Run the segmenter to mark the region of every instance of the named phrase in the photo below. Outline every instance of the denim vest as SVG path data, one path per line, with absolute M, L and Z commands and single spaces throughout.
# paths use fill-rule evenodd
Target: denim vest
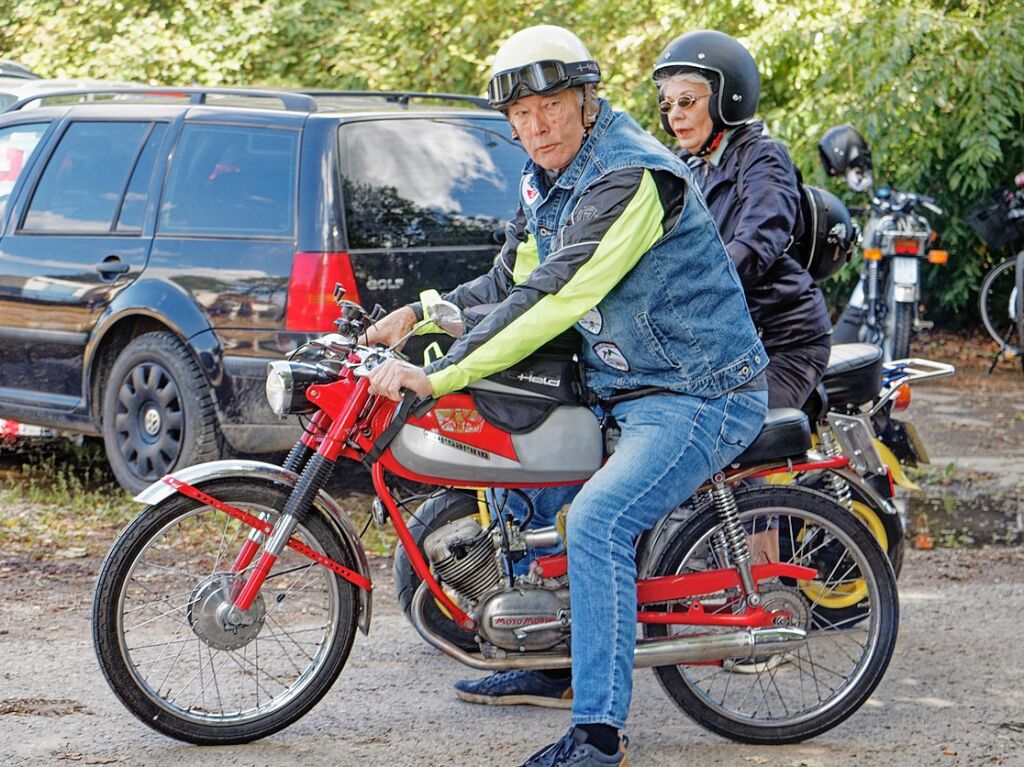
M 548 188 L 543 169 L 530 161 L 524 171 L 521 196 L 527 229 L 535 238 L 540 262 L 557 247 L 558 231 L 566 225 L 579 198 L 588 187 L 605 174 L 627 168 L 667 171 L 684 180 L 688 189 L 684 209 L 672 230 L 664 234 L 597 306 L 575 325 L 583 340 L 581 357 L 586 367 L 588 388 L 604 398 L 616 391 L 652 387 L 713 399 L 750 381 L 767 366 L 768 358 L 751 321 L 738 275 L 687 166 L 624 113 L 616 113 L 603 100 L 597 122 L 572 162 L 546 193 L 536 191 Z

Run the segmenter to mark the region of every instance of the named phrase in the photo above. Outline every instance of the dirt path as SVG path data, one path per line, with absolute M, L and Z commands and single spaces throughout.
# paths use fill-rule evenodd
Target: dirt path
M 377 588 L 371 636 L 358 636 L 350 661 L 335 687 L 310 714 L 282 733 L 248 747 L 198 748 L 164 738 L 137 721 L 114 699 L 99 671 L 91 645 L 89 617 L 93 580 L 114 531 L 101 531 L 83 559 L 34 561 L 25 556 L 0 558 L 0 753 L 5 765 L 84 764 L 179 765 L 514 765 L 565 730 L 569 715 L 560 711 L 474 707 L 454 700 L 450 684 L 473 673 L 426 647 L 399 613 L 393 597 L 388 559 L 372 560 Z M 702 730 L 674 708 L 648 671 L 638 671 L 630 728 L 632 765 L 835 767 L 876 764 L 891 767 L 986 765 L 1024 766 L 1024 652 L 1018 615 L 1024 602 L 1024 547 L 909 550 L 901 583 L 901 631 L 892 666 L 872 699 L 846 723 L 805 745 L 769 748 L 735 744 Z M 1024 471 L 1024 377 L 1007 365 L 990 378 L 977 359 L 953 379 L 916 387 L 911 414 L 932 454 L 934 466 L 921 495 L 911 503 L 911 517 L 923 517 L 934 531 L 992 540 L 1023 529 Z
M 313 711 L 286 731 L 256 744 L 200 749 L 158 735 L 130 716 L 112 696 L 97 667 L 90 643 L 89 606 L 97 559 L 44 563 L 9 560 L 0 565 L 0 750 L 6 766 L 55 764 L 200 765 L 513 765 L 566 728 L 567 712 L 475 707 L 453 699 L 451 683 L 472 673 L 424 645 L 399 613 L 392 597 L 388 561 L 376 560 L 377 597 L 371 637 L 358 637 L 351 659 L 335 687 Z M 649 672 L 639 671 L 630 728 L 633 765 L 780 765 L 798 767 L 961 765 L 1024 765 L 1024 646 L 1020 643 L 1019 607 L 1024 601 L 1024 550 L 1015 548 L 910 552 L 901 586 L 903 626 L 891 669 L 871 700 L 846 723 L 807 744 L 769 748 L 731 743 L 698 728 L 670 704 Z

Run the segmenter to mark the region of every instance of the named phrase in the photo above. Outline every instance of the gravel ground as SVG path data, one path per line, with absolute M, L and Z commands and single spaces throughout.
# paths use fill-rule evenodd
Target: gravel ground
M 245 746 L 201 748 L 179 743 L 153 732 L 132 717 L 111 694 L 97 666 L 90 639 L 89 612 L 99 557 L 39 560 L 0 553 L 0 750 L 5 766 L 58 764 L 203 765 L 339 764 L 344 765 L 514 765 L 565 730 L 569 714 L 560 711 L 477 707 L 456 701 L 450 687 L 455 680 L 475 674 L 427 647 L 400 615 L 393 597 L 389 559 L 372 559 L 376 589 L 371 636 L 358 635 L 349 663 L 334 688 L 308 716 L 272 738 Z M 730 742 L 699 728 L 672 705 L 649 671 L 638 671 L 629 730 L 631 765 L 774 765 L 800 767 L 959 765 L 1024 765 L 1024 654 L 1018 611 L 1024 602 L 1024 548 L 996 547 L 909 551 L 901 580 L 901 631 L 892 666 L 871 700 L 844 724 L 806 744 L 783 747 L 754 747 Z M 945 511 L 972 510 L 980 517 L 1008 519 L 1024 488 L 1024 381 L 1017 370 L 1005 368 L 992 377 L 971 369 L 951 380 L 917 388 L 912 413 L 938 467 L 956 463 L 956 473 L 926 488 L 926 495 L 952 498 Z
M 400 615 L 391 592 L 389 563 L 383 558 L 374 562 L 377 585 L 373 626 L 369 638 L 359 635 L 347 666 L 334 688 L 309 715 L 276 736 L 245 746 L 202 748 L 176 742 L 154 732 L 128 714 L 110 692 L 97 667 L 89 636 L 89 608 L 97 558 L 45 563 L 8 560 L 0 564 L 0 750 L 6 766 L 62 764 L 207 765 L 337 764 L 342 765 L 517 765 L 539 745 L 557 738 L 568 724 L 568 712 L 523 708 L 476 707 L 455 700 L 450 687 L 456 679 L 475 675 L 427 647 Z M 1024 599 L 1024 549 L 996 548 L 910 551 L 901 582 L 902 626 L 895 656 L 886 677 L 866 706 L 839 727 L 805 744 L 782 747 L 756 747 L 730 742 L 701 729 L 674 708 L 648 671 L 638 671 L 630 728 L 632 765 L 782 765 L 788 767 L 836 767 L 840 765 L 1024 765 L 1024 658 L 1017 610 Z

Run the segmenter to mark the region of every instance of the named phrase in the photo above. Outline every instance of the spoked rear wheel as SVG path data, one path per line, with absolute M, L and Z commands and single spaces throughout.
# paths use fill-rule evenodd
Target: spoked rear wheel
M 1000 263 L 990 270 L 983 279 L 979 293 L 979 309 L 985 327 L 990 336 L 1000 345 L 1000 351 L 1007 357 L 1017 356 L 1024 347 L 1024 340 L 1020 336 L 1020 326 L 1017 308 L 1019 304 L 1017 297 L 1016 264 L 1017 255 Z
M 777 624 L 806 630 L 807 640 L 791 652 L 781 655 L 705 665 L 664 666 L 654 669 L 658 679 L 673 701 L 698 723 L 725 737 L 748 743 L 777 744 L 802 741 L 834 727 L 856 711 L 872 693 L 886 671 L 896 641 L 898 625 L 898 601 L 895 580 L 888 560 L 865 526 L 827 496 L 805 488 L 757 487 L 735 493 L 741 522 L 748 531 L 753 563 L 779 560 L 814 568 L 819 576 L 812 581 L 761 582 L 759 591 L 767 609 L 779 613 Z M 684 525 L 665 549 L 651 574 L 664 575 L 697 572 L 731 565 L 718 516 L 708 510 Z M 823 600 L 844 596 L 852 587 L 860 590 L 857 615 L 849 620 L 832 621 L 818 607 Z M 727 591 L 700 597 L 704 612 L 737 612 L 743 609 L 739 592 Z M 692 626 L 646 625 L 645 636 L 652 637 L 731 630 Z M 766 532 L 777 529 L 777 545 Z
M 232 564 L 252 528 L 223 513 L 183 495 L 177 495 L 144 510 L 116 541 L 101 570 L 93 610 L 94 641 L 100 665 L 115 694 L 137 718 L 167 735 L 197 744 L 228 744 L 252 741 L 282 729 L 306 713 L 325 694 L 342 669 L 352 645 L 356 623 L 356 587 L 287 547 L 277 560 L 241 626 L 227 629 L 222 615 L 260 555 L 240 574 L 231 574 Z M 229 479 L 203 485 L 203 491 L 224 502 L 275 523 L 290 491 L 281 485 Z M 355 569 L 352 554 L 327 522 L 314 514 L 294 533 L 303 543 L 343 565 Z

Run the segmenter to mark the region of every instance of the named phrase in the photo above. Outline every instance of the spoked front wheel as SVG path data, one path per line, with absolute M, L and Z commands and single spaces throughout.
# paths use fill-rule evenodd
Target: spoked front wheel
M 261 553 L 240 573 L 232 573 L 232 565 L 252 529 L 236 519 L 186 496 L 177 495 L 144 510 L 118 538 L 101 568 L 93 609 L 94 641 L 100 665 L 115 694 L 137 718 L 167 735 L 197 744 L 227 744 L 249 742 L 282 729 L 306 713 L 330 688 L 348 657 L 356 628 L 357 598 L 354 586 L 286 546 L 239 627 L 226 625 L 224 615 Z M 290 491 L 278 484 L 228 479 L 203 485 L 203 491 L 225 503 L 275 523 Z M 302 543 L 354 570 L 353 555 L 326 521 L 314 514 L 294 533 Z
M 656 667 L 657 678 L 674 702 L 698 723 L 723 736 L 743 742 L 766 744 L 794 743 L 819 734 L 839 724 L 862 705 L 883 677 L 894 649 L 898 626 L 898 600 L 895 580 L 888 559 L 865 526 L 827 496 L 803 487 L 756 487 L 736 492 L 740 520 L 748 534 L 753 564 L 781 561 L 813 568 L 819 575 L 809 582 L 784 579 L 760 583 L 759 593 L 765 609 L 777 614 L 776 625 L 806 630 L 807 639 L 790 653 L 710 664 Z M 721 523 L 714 511 L 706 511 L 681 527 L 661 555 L 652 575 L 694 573 L 732 565 Z M 704 612 L 735 613 L 743 610 L 743 595 L 731 590 L 699 597 Z M 847 597 L 851 589 L 857 589 L 857 615 L 847 620 L 829 620 L 828 611 L 818 609 L 824 600 Z M 651 637 L 709 632 L 708 627 L 647 625 L 644 634 Z

